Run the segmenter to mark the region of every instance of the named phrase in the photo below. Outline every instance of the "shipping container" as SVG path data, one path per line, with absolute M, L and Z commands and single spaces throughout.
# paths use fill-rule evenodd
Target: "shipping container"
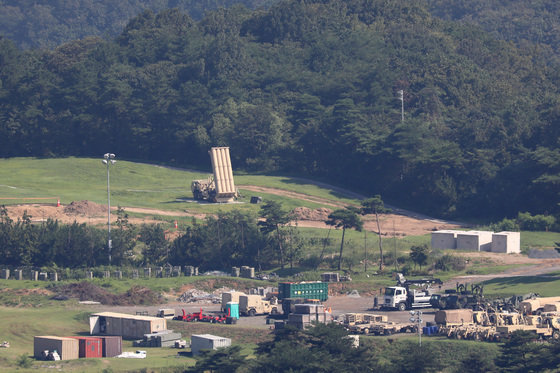
M 102 353 L 103 357 L 114 357 L 122 354 L 122 336 L 97 336 L 103 340 L 103 347 Z
M 221 304 L 221 308 L 222 312 L 226 312 L 226 306 L 228 302 L 234 302 L 239 303 L 239 296 L 243 295 L 247 295 L 246 294 L 242 292 L 232 291 L 230 292 L 223 292 L 221 295 L 221 300 L 222 300 Z
M 108 312 L 103 312 L 90 315 L 90 334 L 93 335 L 95 334 L 121 336 L 126 339 L 139 339 L 143 338 L 144 334 L 148 334 L 167 330 L 167 320 L 164 318 Z
M 101 338 L 97 337 L 83 337 L 78 336 L 74 337 L 68 337 L 70 338 L 74 338 L 78 340 L 79 344 L 79 358 L 98 358 L 103 357 L 103 342 Z
M 321 301 L 326 301 L 328 298 L 328 283 L 319 281 L 314 282 L 301 282 L 297 283 L 289 282 L 280 283 L 278 288 L 279 292 L 279 299 L 290 298 L 298 298 L 317 299 Z
M 34 357 L 41 360 L 43 357 L 42 353 L 46 350 L 51 351 L 56 351 L 62 360 L 70 360 L 79 358 L 79 341 L 74 338 L 51 336 L 34 336 Z
M 207 334 L 201 335 L 191 335 L 191 347 L 192 355 L 195 356 L 199 354 L 201 350 L 215 350 L 219 348 L 227 347 L 231 346 L 231 339 Z

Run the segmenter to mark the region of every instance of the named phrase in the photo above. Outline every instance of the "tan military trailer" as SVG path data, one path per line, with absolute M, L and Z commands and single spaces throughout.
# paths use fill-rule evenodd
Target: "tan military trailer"
M 276 298 L 272 298 L 268 300 L 264 299 L 259 295 L 239 295 L 239 311 L 241 315 L 248 316 L 253 316 L 263 314 L 270 314 L 274 315 L 279 313 L 278 302 Z

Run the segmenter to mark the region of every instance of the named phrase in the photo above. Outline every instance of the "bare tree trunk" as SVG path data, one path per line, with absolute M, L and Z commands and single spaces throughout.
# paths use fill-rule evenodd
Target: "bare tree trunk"
M 277 232 L 277 236 L 280 254 L 280 261 L 281 267 L 283 270 L 285 265 L 284 262 L 284 254 L 283 247 L 281 241 L 281 237 L 279 227 L 277 224 L 276 228 Z
M 378 214 L 376 211 L 376 220 L 378 231 L 379 245 L 380 255 L 380 259 L 379 270 L 382 271 L 384 267 L 383 251 L 382 244 L 382 240 L 380 226 Z
M 343 230 L 341 242 L 339 257 L 338 266 L 338 270 L 341 270 L 341 266 L 343 250 L 345 234 L 345 228 L 343 228 Z
M 331 226 L 328 231 L 327 237 L 324 241 L 323 247 L 320 256 L 319 261 L 315 269 L 317 269 L 320 264 L 321 264 L 323 260 L 324 254 L 328 241 L 332 227 L 333 226 Z

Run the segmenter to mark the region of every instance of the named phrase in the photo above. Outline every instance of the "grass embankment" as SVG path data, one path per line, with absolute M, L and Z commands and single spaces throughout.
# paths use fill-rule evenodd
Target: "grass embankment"
M 167 367 L 186 367 L 194 364 L 194 359 L 185 357 L 177 357 L 177 350 L 166 348 L 147 348 L 148 359 L 122 359 L 114 358 L 92 359 L 83 359 L 68 361 L 36 361 L 32 359 L 33 351 L 33 337 L 39 335 L 71 336 L 82 335 L 89 335 L 88 313 L 82 309 L 77 309 L 61 306 L 54 306 L 37 309 L 0 307 L 0 339 L 10 341 L 10 348 L 0 350 L 0 370 L 7 372 L 25 372 L 53 370 L 69 372 L 99 372 L 110 367 L 112 372 L 138 371 L 145 369 L 155 369 L 160 370 Z M 18 365 L 18 360 L 22 355 L 31 358 L 31 367 L 25 368 Z M 137 350 L 132 345 L 132 341 L 124 341 L 122 350 L 129 351 Z

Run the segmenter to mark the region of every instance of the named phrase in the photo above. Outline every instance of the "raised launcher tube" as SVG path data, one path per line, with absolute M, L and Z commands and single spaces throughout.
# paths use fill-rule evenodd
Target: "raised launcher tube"
M 234 182 L 231 163 L 231 160 L 229 152 L 229 147 L 213 147 L 209 152 L 211 158 L 214 176 L 214 180 L 216 191 L 215 201 L 220 203 L 231 202 L 236 198 L 238 194 Z

